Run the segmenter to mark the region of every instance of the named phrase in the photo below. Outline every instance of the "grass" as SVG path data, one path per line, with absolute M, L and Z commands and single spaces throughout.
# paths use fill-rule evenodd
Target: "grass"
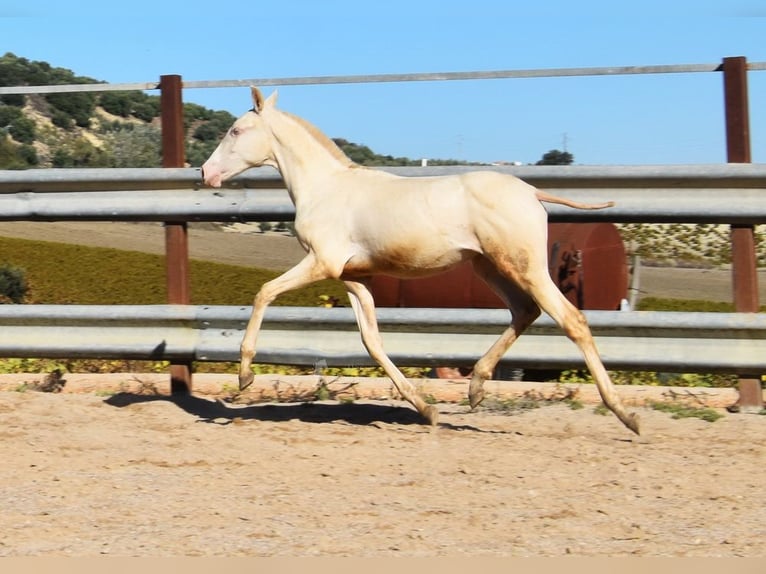
M 658 411 L 667 413 L 671 415 L 673 419 L 690 418 L 699 418 L 708 422 L 714 422 L 725 415 L 712 408 L 706 407 L 693 407 L 682 403 L 662 401 L 655 401 L 648 404 L 648 407 Z M 606 416 L 612 412 L 602 403 L 593 408 L 594 414 Z
M 694 407 L 680 403 L 668 402 L 652 402 L 649 406 L 655 410 L 671 414 L 673 419 L 690 418 L 697 418 L 709 422 L 713 422 L 725 416 L 714 409 L 706 407 Z
M 29 288 L 26 302 L 41 304 L 161 304 L 166 302 L 165 256 L 106 248 L 65 244 L 53 242 L 0 237 L 0 265 L 11 265 L 24 270 Z M 262 284 L 279 274 L 273 271 L 191 259 L 190 266 L 191 298 L 192 304 L 209 305 L 250 305 L 254 295 Z M 337 281 L 321 281 L 309 287 L 285 294 L 276 301 L 276 305 L 312 306 L 319 305 L 321 295 L 333 296 L 345 300 L 345 288 Z
M 731 374 L 687 373 L 676 373 L 645 371 L 608 371 L 612 382 L 617 385 L 636 385 L 705 388 L 729 388 L 736 385 L 738 380 L 737 375 Z M 557 379 L 553 382 L 577 384 L 595 384 L 589 371 L 576 369 L 562 371 Z
M 735 312 L 734 304 L 729 302 L 697 300 L 688 300 L 651 297 L 647 297 L 640 300 L 637 306 L 637 310 L 652 311 L 691 312 L 728 313 Z M 760 305 L 759 312 L 766 312 L 766 305 Z
M 556 404 L 563 404 L 567 406 L 572 410 L 578 410 L 584 408 L 583 403 L 577 398 L 578 390 L 572 389 L 561 386 L 557 388 L 552 394 L 546 395 L 540 392 L 533 390 L 529 390 L 517 397 L 502 398 L 496 397 L 486 397 L 479 407 L 483 410 L 508 414 L 513 414 Z

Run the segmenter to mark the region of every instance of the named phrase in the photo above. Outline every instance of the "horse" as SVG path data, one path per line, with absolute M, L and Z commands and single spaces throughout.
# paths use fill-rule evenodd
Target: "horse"
M 564 297 L 549 276 L 547 256 L 547 212 L 541 202 L 561 204 L 576 209 L 603 209 L 614 203 L 584 204 L 550 195 L 511 175 L 487 170 L 440 176 L 406 177 L 366 167 L 351 161 L 334 142 L 306 120 L 277 108 L 276 90 L 266 99 L 258 88 L 251 87 L 253 108 L 237 119 L 201 168 L 203 184 L 216 188 L 247 169 L 270 165 L 279 171 L 295 208 L 295 235 L 307 254 L 297 265 L 260 287 L 240 347 L 239 387 L 243 390 L 255 379 L 251 367 L 265 310 L 278 295 L 329 277 L 344 282 L 366 351 L 383 369 L 401 395 L 433 426 L 438 422 L 438 409 L 426 403 L 411 383 L 385 353 L 377 322 L 375 305 L 370 289 L 371 276 L 379 274 L 408 278 L 437 274 L 469 259 L 474 270 L 502 299 L 511 312 L 510 324 L 474 366 L 468 392 L 472 410 L 484 399 L 483 383 L 515 340 L 545 311 L 579 349 L 605 404 L 627 428 L 639 435 L 638 415 L 626 411 L 604 366 L 584 315 Z

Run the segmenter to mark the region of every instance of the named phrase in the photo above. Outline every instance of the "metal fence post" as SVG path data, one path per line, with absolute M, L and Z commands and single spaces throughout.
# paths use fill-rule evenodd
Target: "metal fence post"
M 728 163 L 751 163 L 751 158 L 747 72 L 747 62 L 745 57 L 728 57 L 723 60 L 727 157 Z M 759 299 L 754 225 L 731 225 L 733 298 L 736 312 L 759 312 Z M 763 407 L 760 374 L 751 374 L 739 377 L 739 397 L 738 406 L 741 411 L 760 411 Z
M 161 99 L 162 143 L 163 167 L 185 167 L 185 133 L 183 117 L 182 88 L 182 80 L 180 75 L 162 75 L 160 83 Z M 171 304 L 190 304 L 190 290 L 187 222 L 165 222 L 167 300 Z M 177 362 L 170 365 L 171 393 L 190 393 L 192 386 L 192 362 Z

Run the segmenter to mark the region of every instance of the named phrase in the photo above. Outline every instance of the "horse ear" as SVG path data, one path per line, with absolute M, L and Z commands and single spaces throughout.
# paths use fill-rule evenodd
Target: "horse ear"
M 253 109 L 256 113 L 260 113 L 264 102 L 262 94 L 260 90 L 256 87 L 252 85 L 251 90 L 252 98 L 254 107 Z
M 278 97 L 278 91 L 276 90 L 275 89 L 263 103 L 264 108 L 265 107 L 276 107 L 276 105 Z
M 252 85 L 251 92 L 254 106 L 252 110 L 259 114 L 266 106 L 275 107 L 278 95 L 276 89 L 268 98 L 264 99 L 260 90 L 256 87 Z

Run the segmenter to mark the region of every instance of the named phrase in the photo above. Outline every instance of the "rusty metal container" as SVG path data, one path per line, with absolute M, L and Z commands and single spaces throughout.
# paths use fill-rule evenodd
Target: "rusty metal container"
M 549 223 L 548 253 L 549 257 L 549 271 L 554 282 L 570 301 L 580 309 L 616 310 L 620 308 L 621 300 L 627 296 L 628 282 L 628 270 L 624 245 L 615 225 L 608 223 Z M 505 308 L 504 304 L 486 284 L 474 274 L 470 263 L 464 263 L 444 273 L 430 277 L 404 280 L 387 276 L 377 276 L 373 278 L 371 288 L 377 306 L 384 307 L 486 308 Z
M 628 271 L 625 248 L 616 225 L 608 223 L 551 223 L 548 228 L 549 234 L 548 243 L 549 273 L 557 286 L 571 303 L 581 309 L 616 310 L 620 308 L 622 299 L 627 298 L 628 282 Z M 377 306 L 384 307 L 481 308 L 505 308 L 504 304 L 486 284 L 474 274 L 470 263 L 466 262 L 436 276 L 407 280 L 386 276 L 375 276 L 370 286 Z M 471 368 L 436 367 L 431 373 L 438 378 L 456 379 L 470 376 Z M 520 369 L 498 366 L 494 375 L 496 379 L 521 380 L 523 373 Z M 555 372 L 537 371 L 537 379 L 542 380 L 557 376 Z

